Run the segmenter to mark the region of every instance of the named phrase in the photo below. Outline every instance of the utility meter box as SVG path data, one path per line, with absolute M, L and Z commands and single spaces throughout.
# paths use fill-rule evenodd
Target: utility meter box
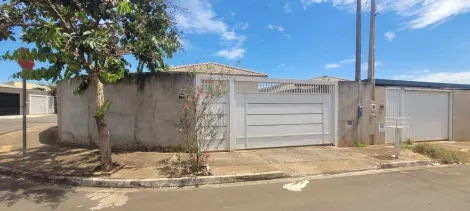
M 370 104 L 370 115 L 371 117 L 375 117 L 377 112 L 377 107 L 375 103 L 376 102 Z

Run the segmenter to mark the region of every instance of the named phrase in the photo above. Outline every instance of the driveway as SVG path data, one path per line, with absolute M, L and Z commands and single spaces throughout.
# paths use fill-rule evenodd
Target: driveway
M 137 210 L 193 210 L 216 211 L 222 210 L 233 211 L 249 210 L 264 211 L 272 210 L 301 211 L 305 210 L 352 211 L 370 211 L 374 210 L 389 211 L 405 210 L 416 211 L 440 211 L 444 210 L 463 211 L 468 211 L 470 206 L 470 184 L 468 178 L 470 174 L 470 166 L 446 167 L 396 171 L 397 172 L 318 179 L 313 179 L 308 182 L 303 179 L 299 179 L 297 184 L 289 186 L 290 190 L 285 189 L 291 181 L 285 180 L 272 181 L 261 183 L 252 183 L 234 184 L 226 186 L 174 189 L 114 189 L 82 188 L 32 183 L 25 180 L 17 180 L 0 176 L 0 210 L 8 211 L 51 210 L 98 210 L 102 211 L 113 210 L 118 211 Z
M 12 132 L 23 129 L 22 128 L 22 117 L 20 116 L 16 116 L 10 117 L 0 116 L 0 135 L 1 135 Z M 56 113 L 51 115 L 33 116 L 27 116 L 27 128 L 32 127 L 44 124 L 57 123 L 57 117 Z

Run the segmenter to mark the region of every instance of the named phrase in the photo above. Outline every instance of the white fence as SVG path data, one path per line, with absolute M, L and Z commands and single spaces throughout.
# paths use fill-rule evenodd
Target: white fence
M 337 82 L 327 81 L 299 80 L 274 79 L 250 77 L 236 77 L 226 78 L 204 75 L 198 75 L 195 81 L 205 87 L 212 80 L 227 80 L 228 95 L 213 104 L 213 108 L 226 114 L 220 125 L 220 132 L 228 138 L 218 146 L 217 150 L 226 150 L 264 148 L 289 146 L 318 145 L 327 144 L 336 145 L 337 139 Z

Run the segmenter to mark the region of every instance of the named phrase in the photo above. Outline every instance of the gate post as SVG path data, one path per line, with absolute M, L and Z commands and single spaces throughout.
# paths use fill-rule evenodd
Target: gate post
M 229 91 L 228 96 L 229 111 L 228 116 L 229 120 L 228 125 L 228 139 L 229 151 L 234 151 L 236 146 L 236 140 L 235 127 L 236 123 L 235 119 L 236 115 L 236 110 L 235 93 L 234 80 L 235 79 L 231 78 L 228 85 L 229 85 L 228 90 Z

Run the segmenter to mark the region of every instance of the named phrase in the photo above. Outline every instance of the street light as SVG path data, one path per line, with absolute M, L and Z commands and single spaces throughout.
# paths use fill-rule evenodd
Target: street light
M 23 76 L 22 87 L 22 105 L 23 125 L 23 147 L 22 152 L 23 150 L 23 156 L 26 156 L 26 78 L 25 80 Z M 24 60 L 20 58 L 17 61 L 17 62 L 23 70 L 25 69 L 32 70 L 35 65 L 35 64 L 34 60 Z M 20 48 L 19 51 L 25 52 L 29 51 L 25 48 Z

